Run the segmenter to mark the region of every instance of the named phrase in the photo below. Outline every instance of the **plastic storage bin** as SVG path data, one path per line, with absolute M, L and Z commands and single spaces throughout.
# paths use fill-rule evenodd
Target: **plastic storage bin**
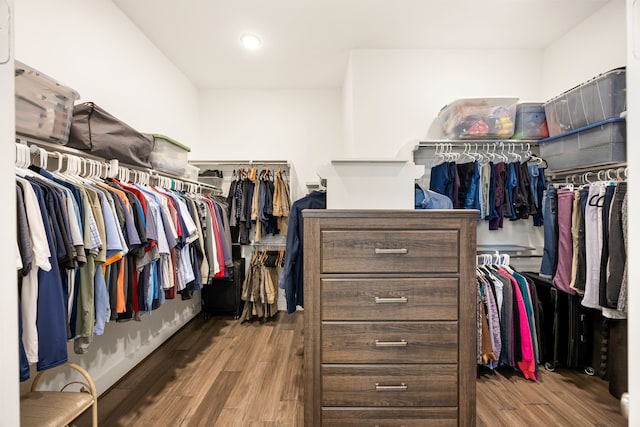
M 450 139 L 510 139 L 514 132 L 514 127 L 516 104 L 519 98 L 469 98 L 457 100 L 445 106 L 438 114 L 445 136 Z
M 192 181 L 198 181 L 198 177 L 200 170 L 198 167 L 190 164 L 187 164 L 183 177 Z
M 212 176 L 204 176 L 200 175 L 198 179 L 200 182 L 217 187 L 222 187 L 223 183 L 223 179 L 222 177 Z
M 153 134 L 154 140 L 154 147 L 149 157 L 149 160 L 153 168 L 168 173 L 183 176 L 186 172 L 188 164 L 188 155 L 190 148 L 166 136 L 159 134 Z
M 540 156 L 546 160 L 549 167 L 553 171 L 583 167 L 587 167 L 614 162 L 622 162 L 626 160 L 626 123 L 625 119 L 613 118 L 553 137 L 539 141 Z
M 543 103 L 521 103 L 516 105 L 515 131 L 512 139 L 541 139 L 549 137 L 549 135 Z
M 73 114 L 74 102 L 79 98 L 79 94 L 72 89 L 59 83 L 46 75 L 18 61 L 15 61 L 15 104 L 16 118 L 15 123 L 16 133 L 61 144 L 67 144 Z
M 548 101 L 544 105 L 550 136 L 555 136 L 573 130 L 613 118 L 619 118 L 621 113 L 626 111 L 626 68 L 618 68 L 602 74 Z

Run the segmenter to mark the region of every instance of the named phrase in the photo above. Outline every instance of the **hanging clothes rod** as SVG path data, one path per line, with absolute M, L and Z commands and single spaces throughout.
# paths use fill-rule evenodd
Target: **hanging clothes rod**
M 438 147 L 443 144 L 450 144 L 455 147 L 462 147 L 466 144 L 479 144 L 497 144 L 501 143 L 508 144 L 528 144 L 533 145 L 537 144 L 537 140 L 528 140 L 522 139 L 518 140 L 512 139 L 488 139 L 484 140 L 480 139 L 458 140 L 451 140 L 441 139 L 443 140 L 438 140 L 420 141 L 416 147 L 416 149 L 423 148 L 434 148 Z
M 547 170 L 546 175 L 552 179 L 563 179 L 566 177 L 570 177 L 574 175 L 578 176 L 587 173 L 592 173 L 596 174 L 600 171 L 604 171 L 611 170 L 615 172 L 621 168 L 627 168 L 627 162 L 618 162 L 616 163 L 604 163 L 597 165 L 585 167 L 576 168 L 561 170 Z
M 536 250 L 536 248 L 531 246 L 527 246 L 514 244 L 478 244 L 476 250 L 477 253 L 494 253 L 496 252 L 513 254 L 527 252 L 532 252 Z
M 196 190 L 200 188 L 212 190 L 213 193 L 221 194 L 223 190 L 219 187 L 153 169 L 133 166 L 125 163 L 121 163 L 117 160 L 108 160 L 82 151 L 62 145 L 23 136 L 16 136 L 16 143 L 28 146 L 34 155 L 41 155 L 46 152 L 48 158 L 54 158 L 58 161 L 63 161 L 64 157 L 70 158 L 69 156 L 84 160 L 96 162 L 106 168 L 108 177 L 112 177 L 121 176 L 119 172 L 123 171 L 125 176 L 133 175 L 137 177 L 146 176 L 146 177 L 161 180 L 168 180 L 169 183 L 179 183 L 180 188 L 188 188 Z M 84 165 L 85 168 L 89 166 Z
M 56 152 L 73 155 L 79 157 L 98 161 L 109 162 L 105 159 L 91 154 L 63 145 L 37 139 L 30 137 L 20 135 L 16 135 L 16 142 L 28 145 L 35 145 L 44 149 L 51 153 Z M 131 168 L 135 168 L 132 165 Z

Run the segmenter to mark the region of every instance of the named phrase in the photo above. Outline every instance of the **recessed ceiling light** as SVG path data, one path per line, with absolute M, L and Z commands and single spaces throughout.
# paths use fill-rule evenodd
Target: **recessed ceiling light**
M 246 34 L 241 35 L 241 42 L 244 47 L 250 50 L 254 50 L 259 49 L 262 45 L 262 40 L 258 35 L 250 33 L 244 33 Z

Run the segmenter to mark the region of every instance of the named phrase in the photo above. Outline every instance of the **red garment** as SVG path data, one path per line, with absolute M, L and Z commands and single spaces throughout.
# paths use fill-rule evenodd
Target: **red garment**
M 172 268 L 172 273 L 174 277 L 174 279 L 173 283 L 177 283 L 177 268 L 175 268 L 177 261 L 176 250 L 177 249 L 173 248 L 170 255 L 171 257 L 172 263 L 174 266 L 173 270 Z M 175 299 L 177 292 L 177 286 L 174 286 L 170 288 L 165 290 L 165 298 L 168 299 Z
M 214 277 L 225 277 L 225 264 L 220 231 L 218 225 L 217 218 L 215 214 L 215 208 L 212 201 L 205 198 L 201 198 L 206 202 L 209 207 L 212 218 L 213 228 L 214 226 L 213 235 L 213 239 L 215 243 L 216 247 L 216 258 L 219 264 L 220 270 Z
M 144 193 L 134 186 L 128 185 L 130 184 L 125 184 L 114 179 L 113 181 L 119 185 L 123 188 L 129 191 L 134 194 L 139 201 L 141 205 L 145 219 L 148 217 L 146 199 Z M 147 240 L 145 247 L 145 252 L 148 252 L 152 248 L 157 245 L 157 242 L 152 240 Z

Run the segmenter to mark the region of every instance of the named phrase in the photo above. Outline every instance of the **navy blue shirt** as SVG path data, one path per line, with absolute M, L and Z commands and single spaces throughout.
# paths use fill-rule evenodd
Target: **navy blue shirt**
M 303 281 L 303 223 L 302 210 L 307 209 L 326 209 L 326 192 L 314 191 L 308 195 L 294 202 L 290 210 L 286 246 L 284 272 L 284 287 L 288 313 L 294 313 L 298 305 L 304 308 Z

